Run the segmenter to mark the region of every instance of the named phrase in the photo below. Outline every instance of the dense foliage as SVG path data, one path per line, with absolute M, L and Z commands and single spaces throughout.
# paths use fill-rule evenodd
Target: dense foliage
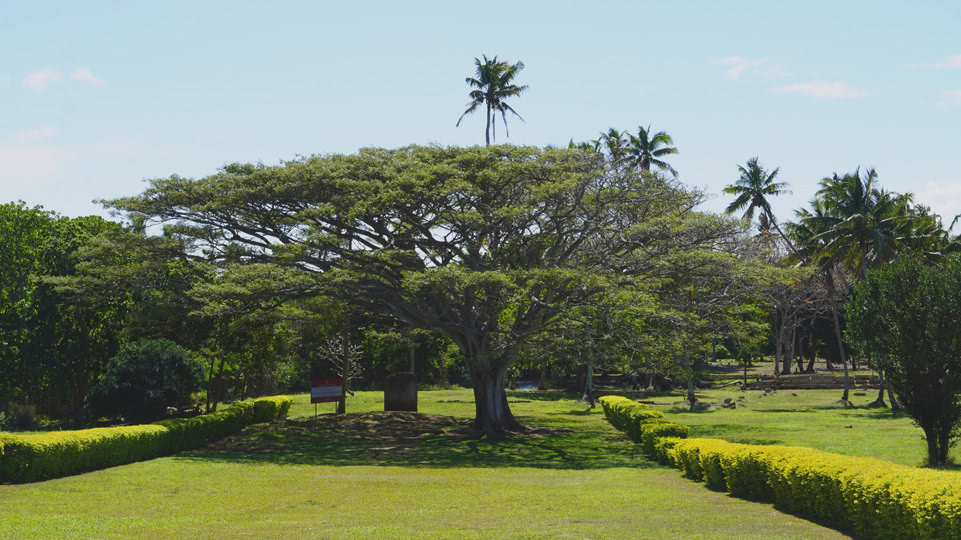
M 365 149 L 355 155 L 314 156 L 275 167 L 233 166 L 200 181 L 174 177 L 154 181 L 142 195 L 110 202 L 137 220 L 166 223 L 168 234 L 192 245 L 194 251 L 224 269 L 206 289 L 207 311 L 258 298 L 266 304 L 321 296 L 332 297 L 364 311 L 380 312 L 443 336 L 457 345 L 470 371 L 477 409 L 476 429 L 487 432 L 521 428 L 511 416 L 504 391 L 509 371 L 523 346 L 577 308 L 588 305 L 615 288 L 641 304 L 681 295 L 688 298 L 669 319 L 696 339 L 710 339 L 701 326 L 681 321 L 714 320 L 753 281 L 751 272 L 739 272 L 741 225 L 734 220 L 694 211 L 702 194 L 646 172 L 615 167 L 599 153 L 498 146 L 485 148 L 439 148 Z M 696 302 L 706 292 L 708 301 Z
M 166 417 L 168 408 L 183 408 L 191 405 L 191 395 L 200 389 L 203 375 L 203 367 L 193 354 L 169 340 L 140 340 L 126 345 L 109 361 L 105 373 L 91 389 L 87 397 L 87 405 L 94 417 L 124 417 L 127 421 L 138 422 L 157 420 Z
M 881 269 L 868 272 L 865 280 L 858 284 L 848 305 L 848 331 L 853 341 L 861 345 L 865 352 L 873 355 L 905 408 L 924 431 L 931 465 L 946 465 L 949 447 L 954 446 L 961 431 L 961 334 L 958 330 L 958 323 L 961 319 L 961 261 L 954 259 L 944 266 L 928 265 L 916 258 L 906 258 Z
M 127 307 L 124 294 L 104 296 L 100 298 L 80 297 L 62 292 L 40 278 L 43 274 L 74 275 L 78 272 L 75 257 L 77 250 L 95 236 L 119 229 L 120 225 L 92 216 L 72 219 L 62 217 L 38 207 L 30 208 L 21 203 L 0 204 L 0 409 L 6 409 L 10 401 L 42 406 L 41 413 L 67 417 L 79 417 L 86 393 L 102 372 L 106 362 L 119 348 Z

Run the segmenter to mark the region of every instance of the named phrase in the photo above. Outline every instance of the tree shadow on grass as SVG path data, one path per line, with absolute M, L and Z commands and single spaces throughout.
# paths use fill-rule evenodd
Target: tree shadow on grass
M 443 467 L 524 467 L 551 469 L 595 469 L 616 467 L 651 468 L 659 466 L 643 458 L 634 444 L 609 429 L 574 430 L 553 427 L 570 423 L 539 418 L 537 423 L 542 427 L 531 434 L 512 435 L 499 439 L 475 439 L 468 435 L 469 420 L 417 413 L 375 412 L 339 416 L 327 415 L 316 418 L 303 418 L 250 426 L 240 433 L 194 451 L 181 454 L 175 459 L 204 461 L 263 463 L 299 465 Z

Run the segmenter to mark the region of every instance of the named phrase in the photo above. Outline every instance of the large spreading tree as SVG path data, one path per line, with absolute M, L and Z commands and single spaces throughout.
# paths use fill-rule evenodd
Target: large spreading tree
M 523 429 L 510 412 L 504 388 L 509 368 L 532 337 L 547 330 L 567 309 L 588 303 L 612 286 L 641 290 L 638 284 L 654 274 L 665 255 L 687 250 L 717 249 L 726 237 L 739 232 L 737 221 L 706 217 L 692 210 L 701 197 L 671 182 L 612 167 L 602 154 L 578 151 L 496 146 L 467 148 L 409 147 L 395 150 L 365 149 L 354 155 L 313 156 L 275 166 L 232 166 L 198 181 L 175 176 L 154 181 L 140 196 L 111 200 L 108 204 L 148 223 L 166 223 L 168 233 L 190 241 L 198 257 L 226 265 L 225 278 L 235 274 L 248 283 L 257 271 L 271 276 L 276 298 L 322 295 L 348 300 L 450 338 L 460 349 L 470 371 L 476 402 L 475 429 L 483 435 Z

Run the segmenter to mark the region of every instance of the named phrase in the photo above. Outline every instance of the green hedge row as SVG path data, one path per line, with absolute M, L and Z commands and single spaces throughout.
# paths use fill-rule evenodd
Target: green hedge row
M 657 423 L 647 426 L 648 439 L 641 441 L 647 454 L 658 461 L 682 469 L 689 478 L 704 482 L 712 489 L 729 492 L 738 497 L 774 503 L 781 508 L 855 534 L 859 537 L 880 540 L 918 539 L 923 540 L 961 539 L 961 484 L 958 473 L 911 467 L 869 458 L 847 456 L 801 447 L 747 445 L 712 439 L 686 439 L 686 429 L 673 434 L 668 428 L 661 432 Z M 604 406 L 611 424 L 618 425 L 612 416 L 625 408 L 620 397 L 606 396 L 600 399 L 619 407 Z M 618 417 L 617 422 L 623 425 L 625 419 Z
M 239 431 L 248 425 L 287 416 L 292 400 L 290 396 L 276 396 L 235 403 L 215 413 L 192 418 L 165 420 L 151 424 L 23 435 L 13 434 L 0 434 L 0 483 L 26 482 L 59 477 L 153 458 L 199 447 L 210 441 Z

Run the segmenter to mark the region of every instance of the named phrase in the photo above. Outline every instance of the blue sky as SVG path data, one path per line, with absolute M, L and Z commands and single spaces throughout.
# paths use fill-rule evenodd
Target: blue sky
M 21 199 L 71 216 L 104 212 L 91 200 L 139 193 L 146 179 L 178 174 L 197 178 L 233 161 L 274 163 L 300 155 L 353 152 L 364 146 L 396 147 L 411 144 L 483 145 L 484 118 L 479 113 L 454 126 L 468 99 L 464 78 L 472 74 L 474 57 L 485 54 L 527 64 L 517 79 L 530 90 L 511 103 L 527 122 L 510 117 L 510 143 L 541 146 L 591 138 L 609 127 L 633 129 L 642 124 L 669 131 L 681 152 L 671 160 L 684 182 L 716 193 L 737 178 L 737 165 L 754 156 L 790 183 L 794 194 L 775 201 L 774 211 L 783 221 L 811 198 L 821 178 L 861 166 L 875 166 L 884 188 L 911 192 L 949 219 L 961 211 L 961 40 L 961 4 L 954 2 L 561 2 L 514 2 L 171 2 L 8 2 L 0 12 L 0 201 Z M 721 210 L 728 199 L 718 195 L 705 208 Z

